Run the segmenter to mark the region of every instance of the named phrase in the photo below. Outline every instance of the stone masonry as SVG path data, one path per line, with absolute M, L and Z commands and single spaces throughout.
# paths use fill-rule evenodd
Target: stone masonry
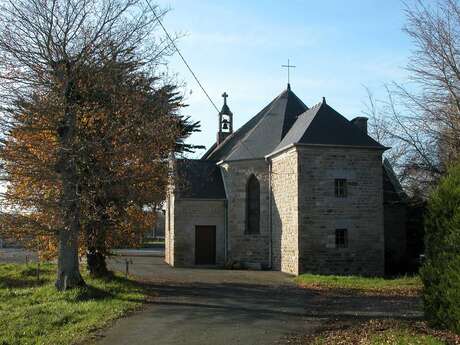
M 272 261 L 274 269 L 297 275 L 299 272 L 299 229 L 298 224 L 299 217 L 298 198 L 298 167 L 297 150 L 294 148 L 272 159 L 271 177 L 272 191 L 272 223 L 273 245 L 273 256 Z
M 299 249 L 299 271 L 326 274 L 384 275 L 384 241 L 383 218 L 382 166 L 382 151 L 371 149 L 298 146 L 299 166 L 299 230 L 300 234 Z M 335 229 L 348 229 L 348 248 L 335 248 Z M 347 197 L 338 199 L 334 193 L 334 179 L 347 179 Z
M 259 264 L 265 268 L 269 267 L 269 192 L 268 163 L 263 159 L 259 160 L 251 160 L 230 162 L 222 164 L 221 166 L 228 203 L 228 261 L 235 261 L 247 264 Z M 260 234 L 246 234 L 246 184 L 252 174 L 258 179 L 260 186 Z
M 381 162 L 381 151 L 350 148 L 342 148 L 297 146 L 272 159 L 272 184 L 273 202 L 272 206 L 273 246 L 273 268 L 292 274 L 304 272 L 323 274 L 343 274 L 382 275 L 384 270 L 383 213 Z M 347 179 L 348 193 L 347 198 L 337 198 L 334 193 L 334 182 L 336 178 Z M 335 229 L 348 229 L 348 248 L 335 248 Z
M 329 147 L 296 146 L 271 158 L 271 176 L 269 172 L 269 161 L 259 160 L 222 163 L 220 167 L 223 176 L 228 205 L 227 236 L 225 232 L 225 200 L 198 200 L 176 199 L 171 192 L 166 214 L 166 261 L 173 266 L 194 266 L 195 225 L 216 225 L 216 261 L 218 265 L 225 265 L 225 242 L 227 241 L 227 262 L 237 262 L 245 264 L 258 264 L 263 268 L 270 268 L 296 275 L 303 272 L 323 274 L 383 275 L 384 265 L 383 202 L 382 183 L 381 151 L 372 149 Z M 255 175 L 260 183 L 260 234 L 246 234 L 246 185 L 250 175 Z M 335 248 L 335 229 L 348 229 L 348 248 Z M 334 182 L 336 178 L 347 179 L 347 198 L 337 198 L 334 194 Z M 270 226 L 272 235 L 270 244 Z
M 193 200 L 179 199 L 171 198 L 171 214 L 167 214 L 166 226 L 165 253 L 166 262 L 173 266 L 191 266 L 195 265 L 195 227 L 202 225 L 216 225 L 216 264 L 222 266 L 225 262 L 225 238 L 224 218 L 225 212 L 225 201 L 221 200 Z

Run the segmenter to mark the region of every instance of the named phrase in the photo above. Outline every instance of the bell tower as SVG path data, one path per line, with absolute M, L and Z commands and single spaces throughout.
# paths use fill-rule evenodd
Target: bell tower
M 219 113 L 219 118 L 217 138 L 217 145 L 223 142 L 229 135 L 233 133 L 233 114 L 228 107 L 227 102 L 228 95 L 225 91 L 222 95 L 224 99 L 224 103 L 220 112 Z

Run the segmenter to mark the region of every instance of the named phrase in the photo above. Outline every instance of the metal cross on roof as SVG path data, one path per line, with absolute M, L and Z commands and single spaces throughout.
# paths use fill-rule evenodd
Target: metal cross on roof
M 288 80 L 288 86 L 290 83 L 290 70 L 291 68 L 295 68 L 297 66 L 291 65 L 290 66 L 290 61 L 288 58 L 288 62 L 287 65 L 282 65 L 283 68 L 287 68 Z
M 228 95 L 225 91 L 222 95 L 222 96 L 224 99 L 224 103 L 225 105 L 228 97 Z

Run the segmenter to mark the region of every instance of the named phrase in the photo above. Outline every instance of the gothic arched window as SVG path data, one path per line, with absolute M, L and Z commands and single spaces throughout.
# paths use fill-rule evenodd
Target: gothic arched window
M 255 176 L 251 175 L 247 183 L 246 190 L 246 233 L 251 234 L 256 234 L 260 233 L 260 186 L 259 182 Z

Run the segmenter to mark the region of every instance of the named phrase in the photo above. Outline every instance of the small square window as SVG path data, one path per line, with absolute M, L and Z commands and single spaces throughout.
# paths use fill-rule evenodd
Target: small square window
M 336 229 L 335 234 L 335 240 L 336 248 L 347 248 L 348 246 L 348 238 L 347 229 Z
M 343 198 L 347 196 L 347 180 L 345 179 L 335 179 L 335 196 Z

